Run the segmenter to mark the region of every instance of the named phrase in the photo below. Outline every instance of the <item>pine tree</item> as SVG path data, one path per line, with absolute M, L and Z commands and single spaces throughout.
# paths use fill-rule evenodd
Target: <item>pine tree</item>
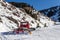
M 45 22 L 44 27 L 47 27 L 46 23 Z
M 39 24 L 40 23 L 37 23 L 37 27 L 36 28 L 40 27 Z

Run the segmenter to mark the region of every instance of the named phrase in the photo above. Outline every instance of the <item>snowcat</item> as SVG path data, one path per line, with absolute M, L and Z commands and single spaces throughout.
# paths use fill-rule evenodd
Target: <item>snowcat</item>
M 4 32 L 2 33 L 7 35 L 10 34 L 26 34 L 30 33 L 31 35 L 31 31 L 35 30 L 35 28 L 30 28 L 29 22 L 25 21 L 27 22 L 20 22 L 20 26 L 16 29 L 12 30 L 14 31 L 6 32 Z

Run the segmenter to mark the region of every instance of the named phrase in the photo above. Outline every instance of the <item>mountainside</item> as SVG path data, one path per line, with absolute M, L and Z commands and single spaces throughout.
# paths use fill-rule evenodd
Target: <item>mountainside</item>
M 59 21 L 60 23 L 60 6 L 57 6 L 53 7 L 43 10 L 38 11 L 40 12 L 51 18 L 53 21 Z
M 6 2 L 2 1 L 0 1 L 0 29 L 1 27 L 0 32 L 6 31 L 10 31 L 13 30 L 13 29 L 18 27 L 21 21 L 28 21 L 30 23 L 30 27 L 36 27 L 37 25 L 37 23 L 40 23 L 33 18 L 27 14 L 25 14 L 27 13 L 22 11 L 18 8 L 17 8 L 14 6 Z
M 48 17 L 44 14 L 39 12 L 39 11 L 36 10 L 30 7 L 29 6 L 27 10 L 26 6 L 25 8 L 15 6 L 9 3 L 2 0 L 0 0 L 0 40 L 60 40 L 60 22 L 55 22 L 53 21 Z M 30 28 L 36 28 L 36 30 L 32 31 L 31 32 L 31 33 L 24 34 L 24 32 L 20 34 L 20 32 L 18 33 L 13 32 L 15 33 L 12 32 L 16 27 L 17 29 L 19 25 L 20 27 L 20 22 L 25 22 L 23 21 L 28 21 L 30 26 Z M 10 32 L 9 33 L 5 35 L 6 34 L 1 34 L 6 32 Z M 31 8 L 33 10 L 28 10 Z M 11 30 L 11 34 L 10 33 Z M 20 4 L 19 3 L 19 5 L 20 5 Z M 22 4 L 21 3 L 21 5 L 22 5 Z M 27 13 L 27 11 L 28 11 L 28 12 Z M 45 27 L 45 28 L 44 29 L 44 27 Z M 25 30 L 24 29 L 24 31 L 25 31 Z
M 14 2 L 10 2 L 10 3 L 20 9 L 21 9 L 21 8 L 25 10 L 25 12 L 36 20 L 37 20 L 43 25 L 50 26 L 48 25 L 53 25 L 54 23 L 54 21 L 53 21 L 49 18 L 43 14 L 34 9 L 33 7 L 26 3 L 20 3 Z
M 16 28 L 18 28 L 18 26 L 19 26 L 21 21 L 28 21 L 30 25 L 31 29 L 32 27 L 35 28 L 36 28 L 37 26 L 42 27 L 48 26 L 51 25 L 49 26 L 54 25 L 54 21 L 53 21 L 50 19 L 41 14 L 40 13 L 40 12 L 32 10 L 31 9 L 32 13 L 30 14 L 33 14 L 32 16 L 28 14 L 24 9 L 25 8 L 18 8 L 9 3 L 2 0 L 0 0 L 0 29 L 1 27 L 0 32 L 9 31 L 11 31 Z M 37 19 L 34 18 L 36 17 L 31 17 L 33 16 L 36 15 L 37 17 Z M 23 10 L 25 11 L 22 11 Z M 37 14 L 38 14 L 38 15 L 37 16 Z
M 21 3 L 15 2 L 9 2 L 9 3 L 21 9 L 23 12 L 24 11 L 26 11 L 26 13 L 31 14 L 32 10 L 34 10 L 33 6 L 30 6 L 30 5 L 26 3 L 22 3 L 21 1 Z M 21 8 L 25 9 L 23 10 Z M 31 15 L 30 14 L 30 16 L 31 16 Z

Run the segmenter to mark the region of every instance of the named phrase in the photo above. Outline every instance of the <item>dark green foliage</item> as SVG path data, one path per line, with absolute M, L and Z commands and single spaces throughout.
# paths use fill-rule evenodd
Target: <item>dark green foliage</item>
M 15 2 L 8 2 L 15 6 L 20 8 L 27 7 L 32 7 L 33 9 L 33 7 L 26 3 L 20 2 L 21 3 Z
M 21 3 L 14 2 L 10 2 L 11 4 L 19 8 L 23 8 L 27 14 L 28 14 L 32 17 L 37 20 L 37 14 L 32 14 L 32 10 L 34 10 L 33 6 L 30 6 L 29 4 L 21 2 Z
M 46 23 L 45 22 L 44 27 L 47 27 Z
M 39 23 L 37 23 L 37 27 L 35 28 L 39 28 L 39 26 L 40 28 Z

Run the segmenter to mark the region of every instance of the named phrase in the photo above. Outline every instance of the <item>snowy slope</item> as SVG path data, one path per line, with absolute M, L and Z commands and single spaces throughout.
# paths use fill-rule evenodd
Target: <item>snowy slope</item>
M 21 2 L 23 3 L 11 2 L 10 1 L 11 4 L 21 9 L 21 8 L 25 10 L 27 14 L 28 14 L 36 20 L 39 20 L 43 27 L 46 23 L 46 26 L 49 26 L 50 24 L 50 26 L 54 24 L 54 21 L 53 21 L 49 18 L 36 10 L 31 6 L 29 4 L 25 3 Z
M 2 38 L 2 35 L 0 35 L 2 39 L 13 40 L 60 40 L 60 25 L 54 25 L 54 26 L 43 28 L 39 28 L 34 31 L 33 31 L 31 35 L 30 34 L 26 35 L 4 35 Z M 12 37 L 11 38 L 11 36 L 12 36 Z
M 45 20 L 47 18 L 45 17 L 45 19 L 43 18 L 44 16 L 43 15 L 40 15 L 42 17 L 40 18 L 41 22 L 38 21 L 39 21 L 34 19 L 35 19 L 28 15 L 26 12 L 23 11 L 21 11 L 21 9 L 15 7 L 16 7 L 2 0 L 0 0 L 0 23 L 1 24 L 0 27 L 1 29 L 0 29 L 0 32 L 4 32 L 4 31 L 12 31 L 13 29 L 17 28 L 19 25 L 21 21 L 28 21 L 30 23 L 30 27 L 36 28 L 39 23 L 39 25 L 40 27 L 44 27 L 45 23 L 44 23 L 44 19 L 47 24 L 50 24 L 46 26 L 49 26 L 51 24 L 47 23 L 48 22 L 52 23 L 51 25 L 53 25 L 55 23 L 51 20 L 50 21 Z M 50 22 L 51 21 L 51 22 Z
M 59 24 L 59 25 L 54 25 L 54 21 L 53 21 L 49 18 L 37 11 L 38 15 L 36 16 L 38 17 L 37 20 L 36 20 L 29 15 L 25 12 L 22 11 L 18 8 L 17 8 L 14 6 L 8 3 L 1 0 L 0 1 L 0 33 L 2 32 L 11 31 L 19 26 L 20 22 L 22 21 L 28 21 L 30 23 L 30 27 L 37 27 L 38 22 L 40 27 L 38 28 L 34 31 L 33 30 L 31 36 L 30 34 L 26 35 L 25 34 L 21 35 L 2 35 L 0 34 L 0 40 L 60 40 L 60 28 L 60 23 L 57 22 L 56 24 Z M 36 13 L 36 11 L 31 13 L 34 13 L 32 14 Z M 44 28 L 43 27 L 45 26 L 49 26 Z M 41 26 L 42 28 L 40 28 Z M 25 19 L 26 20 L 24 20 L 24 19 Z M 38 21 L 39 20 L 41 21 Z M 32 23 L 32 21 L 33 21 L 33 22 Z M 47 25 L 45 25 L 45 24 L 46 24 Z
M 51 18 L 52 20 L 60 22 L 60 6 L 54 6 L 56 7 L 47 8 L 49 9 L 40 10 L 40 12 Z
M 0 3 L 0 29 L 1 27 L 0 32 L 9 31 L 13 30 L 13 29 L 18 27 L 21 21 L 28 21 L 30 23 L 30 27 L 37 27 L 37 23 L 39 23 L 39 22 L 24 12 L 23 12 L 18 8 L 17 8 L 10 4 L 6 2 L 4 2 L 1 0 Z M 32 20 L 33 22 L 34 23 L 31 22 Z M 23 20 L 24 19 L 26 20 Z
M 37 20 L 42 24 L 47 26 L 51 26 L 54 25 L 55 22 L 45 15 L 35 10 L 33 10 L 32 14 L 36 14 L 37 16 Z

